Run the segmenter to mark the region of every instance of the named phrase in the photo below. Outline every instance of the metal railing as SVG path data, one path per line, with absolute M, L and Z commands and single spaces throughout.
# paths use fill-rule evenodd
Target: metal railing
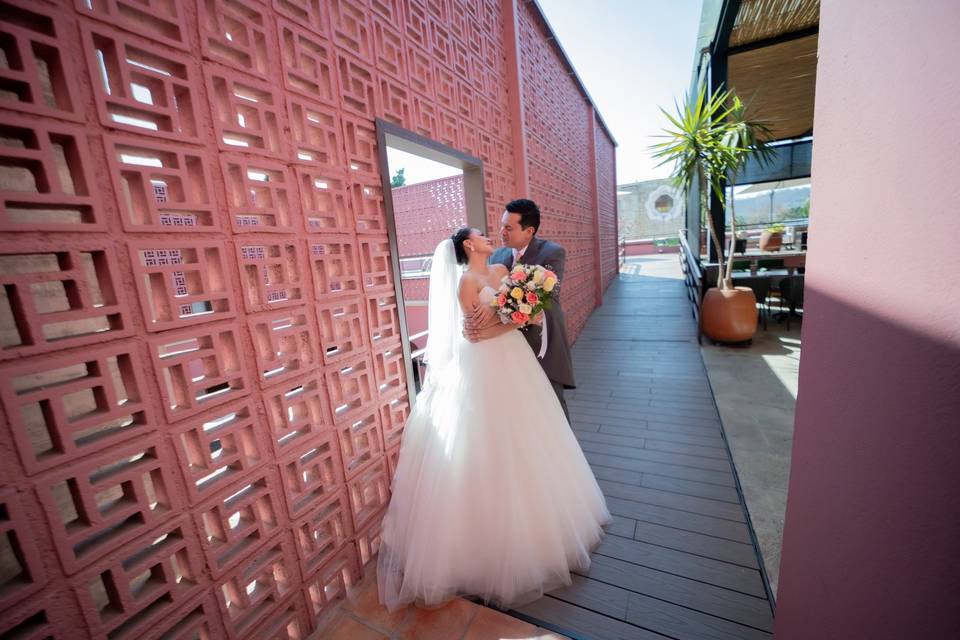
M 692 313 L 697 325 L 697 334 L 698 344 L 702 340 L 700 314 L 701 308 L 703 275 L 698 257 L 692 252 L 688 243 L 685 229 L 681 229 L 679 233 L 680 247 L 679 259 L 684 276 L 685 286 L 688 298 L 692 306 Z

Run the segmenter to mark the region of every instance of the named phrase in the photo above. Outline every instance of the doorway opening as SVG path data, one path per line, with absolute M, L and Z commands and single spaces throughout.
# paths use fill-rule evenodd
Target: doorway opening
M 378 145 L 386 215 L 407 382 L 411 401 L 420 390 L 426 371 L 423 357 L 429 334 L 427 303 L 432 256 L 437 245 L 459 228 L 465 225 L 487 231 L 482 161 L 383 120 L 377 120 Z

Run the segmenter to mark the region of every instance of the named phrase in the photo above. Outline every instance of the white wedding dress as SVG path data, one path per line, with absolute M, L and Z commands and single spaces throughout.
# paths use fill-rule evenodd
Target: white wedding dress
M 589 567 L 591 550 L 598 544 L 611 517 L 601 492 L 543 369 L 520 332 L 514 331 L 474 344 L 460 338 L 452 343 L 454 365 L 430 374 L 407 422 L 392 488 L 392 497 L 383 525 L 378 568 L 380 600 L 391 612 L 413 601 L 422 606 L 438 606 L 458 595 L 471 595 L 504 608 L 532 601 L 551 589 L 571 585 L 571 571 Z M 496 291 L 488 287 L 480 292 L 482 302 L 489 303 Z

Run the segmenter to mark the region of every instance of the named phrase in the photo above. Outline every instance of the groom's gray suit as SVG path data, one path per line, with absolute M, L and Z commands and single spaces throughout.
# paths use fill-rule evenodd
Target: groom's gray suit
M 564 274 L 565 250 L 557 243 L 534 236 L 520 260 L 524 264 L 534 264 L 548 267 L 557 274 L 560 285 L 552 300 L 552 308 L 545 312 L 544 322 L 547 326 L 548 347 L 541 364 L 551 382 L 569 422 L 569 413 L 563 394 L 564 388 L 575 388 L 572 361 L 567 338 L 564 315 L 560 300 Z M 514 262 L 512 249 L 504 247 L 495 250 L 488 261 L 492 264 L 502 264 L 509 269 L 513 266 Z M 542 330 L 538 327 L 532 326 L 523 332 L 535 355 L 540 352 Z

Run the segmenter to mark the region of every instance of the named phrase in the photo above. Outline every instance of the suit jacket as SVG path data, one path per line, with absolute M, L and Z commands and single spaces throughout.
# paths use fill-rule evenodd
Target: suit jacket
M 560 303 L 564 280 L 565 250 L 557 243 L 534 236 L 521 259 L 522 264 L 535 264 L 550 267 L 557 275 L 560 284 L 556 290 L 552 302 L 552 308 L 545 312 L 544 322 L 547 326 L 548 338 L 547 352 L 540 362 L 550 380 L 562 384 L 567 388 L 575 388 L 572 361 L 566 332 L 564 312 Z M 509 269 L 514 264 L 512 248 L 498 248 L 489 259 L 490 264 L 502 264 Z M 538 327 L 532 326 L 523 332 L 535 355 L 540 352 L 542 330 Z

